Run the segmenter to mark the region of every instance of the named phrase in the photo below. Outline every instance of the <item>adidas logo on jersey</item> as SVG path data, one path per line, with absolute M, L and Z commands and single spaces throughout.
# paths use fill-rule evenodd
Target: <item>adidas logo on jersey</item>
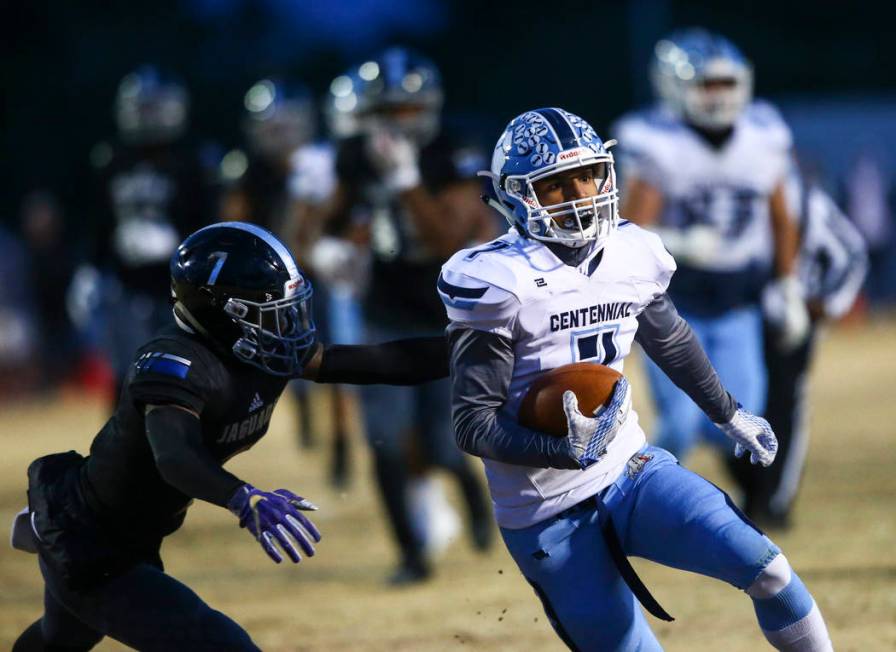
M 259 393 L 256 392 L 251 402 L 250 401 L 249 411 L 250 413 L 255 411 L 261 408 L 264 404 L 260 397 Z

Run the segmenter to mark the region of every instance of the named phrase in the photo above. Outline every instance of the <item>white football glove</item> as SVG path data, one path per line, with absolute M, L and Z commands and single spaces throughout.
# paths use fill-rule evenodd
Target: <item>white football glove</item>
M 761 297 L 763 312 L 766 318 L 779 332 L 778 341 L 781 348 L 786 351 L 791 350 L 803 342 L 808 335 L 810 326 L 810 320 L 805 301 L 802 283 L 794 276 L 786 276 L 774 280 L 765 287 Z
M 366 153 L 371 163 L 380 175 L 387 189 L 396 193 L 411 189 L 421 184 L 421 176 L 418 163 L 419 152 L 417 146 L 406 136 L 382 126 L 375 126 L 366 138 Z
M 706 225 L 696 225 L 684 229 L 664 228 L 655 229 L 656 233 L 660 236 L 664 246 L 675 259 L 685 263 L 689 263 L 701 267 L 717 259 L 722 248 L 722 239 L 717 229 Z
M 752 464 L 760 464 L 767 467 L 774 461 L 778 447 L 777 439 L 770 425 L 764 418 L 751 414 L 739 406 L 731 420 L 723 424 L 714 424 L 719 428 L 730 438 L 735 442 L 735 457 L 741 457 L 745 452 L 750 451 L 750 460 Z
M 607 448 L 615 437 L 627 418 L 631 408 L 631 392 L 627 380 L 623 377 L 617 381 L 609 405 L 605 407 L 601 406 L 596 409 L 593 417 L 585 416 L 580 412 L 576 395 L 570 389 L 563 393 L 563 408 L 567 418 L 568 430 L 567 436 L 572 454 L 583 469 L 598 461 L 606 452 Z

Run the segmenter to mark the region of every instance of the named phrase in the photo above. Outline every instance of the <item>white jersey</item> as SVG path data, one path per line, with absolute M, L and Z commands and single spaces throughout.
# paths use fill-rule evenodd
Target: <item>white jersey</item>
M 575 268 L 562 263 L 543 243 L 522 237 L 514 229 L 487 245 L 458 252 L 443 266 L 440 292 L 452 327 L 464 327 L 494 333 L 513 340 L 514 366 L 509 392 L 502 411 L 515 420 L 519 405 L 531 384 L 544 372 L 569 363 L 588 361 L 605 364 L 621 372 L 637 331 L 637 317 L 646 306 L 665 291 L 676 265 L 656 235 L 623 220 L 601 251 Z M 584 471 L 526 467 L 483 459 L 499 526 L 510 528 L 526 527 L 554 515 L 607 487 L 620 475 L 630 457 L 647 442 L 634 409 L 601 460 Z
M 817 300 L 823 303 L 826 316 L 834 319 L 842 317 L 851 307 L 864 281 L 867 270 L 867 256 L 863 239 L 847 217 L 843 214 L 829 195 L 819 188 L 814 186 L 804 190 L 804 202 L 801 208 L 802 236 L 798 272 L 808 299 Z
M 319 204 L 329 199 L 336 187 L 335 156 L 334 148 L 328 143 L 309 143 L 300 147 L 291 155 L 290 162 L 291 171 L 288 183 L 291 196 L 295 199 L 313 204 Z
M 623 117 L 614 128 L 614 137 L 620 141 L 620 177 L 637 177 L 655 187 L 664 197 L 658 227 L 684 229 L 698 225 L 713 228 L 722 242 L 715 255 L 699 262 L 699 268 L 708 272 L 733 272 L 771 266 L 773 246 L 769 212 L 769 198 L 776 187 L 784 181 L 790 165 L 791 132 L 775 108 L 765 102 L 753 101 L 736 120 L 731 137 L 721 147 L 715 148 L 681 120 L 662 108 L 636 112 Z

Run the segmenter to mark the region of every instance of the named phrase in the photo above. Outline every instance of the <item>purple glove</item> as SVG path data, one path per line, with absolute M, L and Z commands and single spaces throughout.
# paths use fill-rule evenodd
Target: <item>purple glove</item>
M 259 490 L 248 484 L 244 484 L 234 494 L 228 503 L 228 509 L 240 519 L 240 527 L 247 527 L 274 562 L 281 563 L 283 556 L 274 544 L 275 540 L 295 564 L 300 561 L 300 555 L 295 543 L 310 557 L 314 555 L 315 551 L 311 540 L 319 543 L 321 536 L 315 525 L 299 511 L 317 511 L 317 506 L 285 489 L 279 489 L 272 493 Z

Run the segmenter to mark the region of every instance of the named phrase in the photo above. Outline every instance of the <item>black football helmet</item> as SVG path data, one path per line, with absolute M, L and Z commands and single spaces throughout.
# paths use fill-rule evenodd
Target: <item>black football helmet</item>
M 276 79 L 263 79 L 253 84 L 244 97 L 245 114 L 244 127 L 250 147 L 259 155 L 274 159 L 290 155 L 301 146 L 313 138 L 317 128 L 315 109 L 310 91 L 301 84 L 289 83 Z
M 177 79 L 163 73 L 154 66 L 144 65 L 126 75 L 121 81 L 117 90 L 115 102 L 115 115 L 120 137 L 125 142 L 132 145 L 153 145 L 170 143 L 178 139 L 186 128 L 189 105 L 189 97 L 186 87 Z
M 170 266 L 175 317 L 181 327 L 204 336 L 220 347 L 231 352 L 241 361 L 278 376 L 298 376 L 316 341 L 310 303 L 312 288 L 285 245 L 270 232 L 256 225 L 242 222 L 223 222 L 200 229 L 184 240 L 173 255 Z
M 403 133 L 419 145 L 426 145 L 438 135 L 441 122 L 441 110 L 444 101 L 441 77 L 437 68 L 429 59 L 407 48 L 391 47 L 372 58 L 352 68 L 332 81 L 325 101 L 324 112 L 334 138 L 347 138 L 381 123 Z

